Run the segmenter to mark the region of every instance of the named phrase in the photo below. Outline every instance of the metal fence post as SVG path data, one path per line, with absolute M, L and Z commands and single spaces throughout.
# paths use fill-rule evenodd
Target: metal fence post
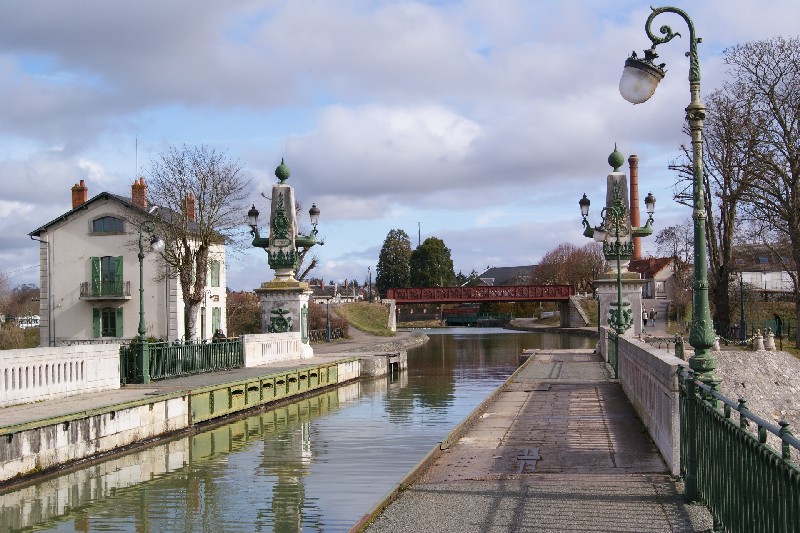
M 145 339 L 141 338 L 137 344 L 137 366 L 140 372 L 140 376 L 137 376 L 139 382 L 145 384 L 150 384 L 150 355 L 149 344 Z
M 697 396 L 694 372 L 690 371 L 682 375 L 685 380 L 686 386 L 686 407 L 684 421 L 685 422 L 681 428 L 681 438 L 685 440 L 686 445 L 685 478 L 685 498 L 687 502 L 695 502 L 700 500 L 697 481 L 698 471 L 697 432 L 696 431 L 697 423 L 696 419 L 697 405 Z

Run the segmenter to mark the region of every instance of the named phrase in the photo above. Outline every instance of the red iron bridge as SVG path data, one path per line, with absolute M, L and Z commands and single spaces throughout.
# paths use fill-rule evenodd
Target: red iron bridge
M 478 302 L 509 302 L 546 301 L 565 302 L 576 293 L 571 285 L 521 285 L 516 286 L 431 287 L 427 288 L 396 288 L 387 290 L 387 298 L 395 300 L 397 304 L 426 303 L 455 303 Z

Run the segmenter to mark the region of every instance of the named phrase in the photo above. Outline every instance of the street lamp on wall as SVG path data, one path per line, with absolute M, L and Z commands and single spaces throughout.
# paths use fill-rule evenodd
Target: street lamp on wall
M 658 57 L 655 51 L 656 46 L 670 41 L 679 34 L 666 25 L 660 27 L 660 36 L 655 35 L 651 28 L 653 20 L 661 13 L 670 13 L 680 16 L 686 23 L 689 30 L 689 50 L 686 54 L 690 61 L 689 70 L 690 102 L 685 111 L 691 134 L 693 181 L 694 261 L 694 275 L 692 305 L 692 318 L 689 342 L 694 349 L 694 354 L 689 360 L 690 367 L 695 373 L 698 379 L 715 390 L 719 390 L 720 379 L 714 372 L 718 362 L 711 351 L 715 338 L 709 306 L 705 226 L 706 220 L 704 191 L 703 186 L 702 135 L 705 108 L 700 99 L 700 73 L 697 46 L 702 40 L 696 36 L 693 23 L 685 12 L 675 7 L 653 8 L 645 23 L 645 31 L 652 44 L 651 48 L 645 51 L 644 59 L 638 58 L 635 52 L 626 60 L 620 83 L 620 90 L 622 97 L 634 104 L 642 103 L 651 97 L 664 74 L 664 64 L 656 65 L 652 60 Z

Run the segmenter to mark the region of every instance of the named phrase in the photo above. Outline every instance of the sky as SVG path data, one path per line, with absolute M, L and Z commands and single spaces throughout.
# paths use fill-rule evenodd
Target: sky
M 623 154 L 640 156 L 640 199 L 651 191 L 657 198 L 654 231 L 687 220 L 691 210 L 672 201 L 675 176 L 666 166 L 679 156 L 685 107 L 688 103 L 688 27 L 676 15 L 658 15 L 653 31 L 665 23 L 684 36 L 657 47 L 668 73 L 649 102 L 634 106 L 620 97 L 617 86 L 625 58 L 650 46 L 644 27 L 651 1 L 615 0 L 457 0 L 429 1 L 334 0 L 233 1 L 199 0 L 112 2 L 105 0 L 38 0 L 0 4 L 0 268 L 13 285 L 38 282 L 38 245 L 27 234 L 71 208 L 71 187 L 83 178 L 90 198 L 103 191 L 129 196 L 131 183 L 169 146 L 206 144 L 240 162 L 251 185 L 252 201 L 266 217 L 275 168 L 283 157 L 293 173 L 289 181 L 306 211 L 313 202 L 322 210 L 318 230 L 326 245 L 315 248 L 321 264 L 313 275 L 331 281 L 374 279 L 380 249 L 390 229 L 406 230 L 415 248 L 419 238 L 438 237 L 450 248 L 456 272 L 484 271 L 487 267 L 533 264 L 560 243 L 584 244 L 578 200 L 584 192 L 594 201 L 589 221 L 597 225 L 608 171 L 607 157 L 616 144 Z M 800 6 L 795 0 L 697 0 L 672 2 L 691 16 L 698 34 L 703 96 L 720 87 L 726 77 L 723 50 L 750 41 L 797 34 Z M 251 248 L 228 256 L 228 287 L 248 291 L 273 278 L 263 250 Z M 657 253 L 653 237 L 642 240 L 645 253 Z

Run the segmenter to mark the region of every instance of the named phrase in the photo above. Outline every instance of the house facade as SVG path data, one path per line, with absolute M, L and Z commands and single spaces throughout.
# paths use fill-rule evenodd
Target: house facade
M 641 259 L 632 259 L 628 266 L 628 271 L 639 273 L 646 282 L 643 288 L 642 297 L 646 299 L 667 299 L 672 290 L 672 286 L 675 281 L 674 277 L 675 271 L 673 259 L 668 257 L 648 257 Z
M 146 186 L 143 178 L 133 183 L 130 198 L 103 192 L 87 200 L 88 192 L 83 180 L 72 188 L 72 209 L 30 233 L 31 237 L 40 242 L 40 346 L 53 346 L 86 343 L 125 342 L 137 336 L 140 316 L 140 273 L 138 253 L 138 241 L 141 224 L 150 217 L 146 196 Z M 176 276 L 170 276 L 159 254 L 150 250 L 150 233 L 143 231 L 143 305 L 146 336 L 172 342 L 185 337 L 183 296 Z M 224 327 L 226 321 L 225 245 L 213 245 L 210 254 L 204 302 L 198 312 L 196 336 L 209 339 L 217 327 Z
M 788 297 L 793 291 L 794 285 L 788 269 L 795 272 L 796 268 L 787 249 L 780 255 L 765 245 L 736 245 L 733 250 L 734 264 L 736 271 L 740 273 L 742 283 L 763 294 L 764 299 L 775 298 L 779 299 Z

